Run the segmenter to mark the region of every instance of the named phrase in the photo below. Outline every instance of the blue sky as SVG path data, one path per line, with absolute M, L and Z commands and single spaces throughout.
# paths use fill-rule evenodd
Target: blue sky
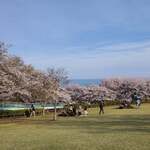
M 13 45 L 10 49 L 11 53 L 22 57 L 26 63 L 33 64 L 36 68 L 44 70 L 48 67 L 63 67 L 68 71 L 70 78 L 94 78 L 117 77 L 150 77 L 150 0 L 12 0 L 0 0 L 0 40 Z

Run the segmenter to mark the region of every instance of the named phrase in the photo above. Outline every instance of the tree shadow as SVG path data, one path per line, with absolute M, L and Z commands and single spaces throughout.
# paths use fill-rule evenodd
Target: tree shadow
M 107 116 L 91 117 L 93 116 L 86 117 L 82 117 L 74 118 L 76 117 L 70 118 L 66 117 L 64 118 L 60 117 L 57 121 L 53 121 L 52 119 L 48 118 L 32 118 L 28 119 L 24 118 L 17 118 L 10 120 L 9 118 L 2 121 L 1 119 L 0 124 L 13 123 L 17 124 L 18 125 L 27 125 L 46 126 L 51 126 L 52 129 L 56 130 L 63 129 L 67 131 L 67 129 L 76 130 L 81 130 L 81 132 L 85 132 L 91 134 L 110 133 L 114 133 L 118 132 L 122 133 L 129 132 L 138 132 L 148 134 L 150 133 L 150 115 L 125 115 L 121 116 Z

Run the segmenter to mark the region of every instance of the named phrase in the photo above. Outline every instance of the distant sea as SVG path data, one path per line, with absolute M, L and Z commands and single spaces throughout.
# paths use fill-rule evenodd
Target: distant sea
M 82 86 L 96 85 L 99 85 L 101 83 L 102 79 L 71 79 L 69 83 L 70 84 L 74 84 Z

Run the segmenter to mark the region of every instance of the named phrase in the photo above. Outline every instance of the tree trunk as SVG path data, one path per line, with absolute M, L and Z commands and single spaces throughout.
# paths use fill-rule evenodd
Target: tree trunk
M 45 109 L 46 103 L 44 103 L 43 107 L 43 111 L 42 112 L 43 116 L 45 116 Z
M 54 106 L 54 115 L 53 120 L 55 121 L 57 118 L 57 108 L 56 107 L 57 103 L 55 99 Z

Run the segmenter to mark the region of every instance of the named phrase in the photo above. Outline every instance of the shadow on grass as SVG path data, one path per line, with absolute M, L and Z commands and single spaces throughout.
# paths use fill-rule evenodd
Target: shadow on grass
M 71 122 L 63 121 L 59 123 L 59 127 L 60 126 L 64 128 L 68 128 L 79 129 L 77 128 L 83 129 L 83 131 L 91 133 L 99 134 L 100 133 L 106 133 L 123 132 L 137 132 L 150 133 L 150 116 L 148 115 L 133 116 L 129 115 L 125 115 L 118 118 L 114 117 L 110 117 L 104 118 L 106 117 L 100 118 L 95 118 L 95 120 L 91 119 L 90 118 L 77 121 Z
M 121 132 L 119 133 L 132 132 L 144 133 L 149 134 L 150 132 L 150 115 L 122 115 L 124 116 L 120 116 L 114 117 L 116 116 L 111 116 L 87 117 L 81 117 L 77 118 L 73 117 L 69 118 L 68 117 L 64 118 L 60 118 L 56 121 L 52 121 L 51 119 L 47 118 L 32 118 L 28 119 L 24 118 L 18 118 L 10 120 L 6 119 L 0 121 L 0 124 L 14 123 L 21 126 L 22 125 L 34 125 L 42 127 L 45 126 L 50 126 L 51 129 L 56 130 L 62 130 L 62 129 L 67 131 L 72 130 L 77 131 L 75 130 L 80 130 L 84 133 L 85 132 L 91 134 L 110 133 L 116 133 Z

